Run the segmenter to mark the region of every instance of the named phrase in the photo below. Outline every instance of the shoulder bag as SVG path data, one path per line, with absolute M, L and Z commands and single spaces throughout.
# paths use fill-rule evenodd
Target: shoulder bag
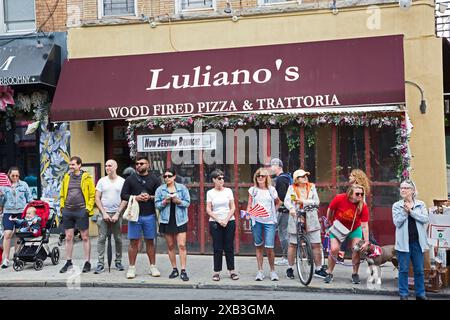
M 356 218 L 357 213 L 357 209 L 356 209 L 351 229 L 350 230 L 343 224 L 339 221 L 340 220 L 335 219 L 332 226 L 330 227 L 329 232 L 333 234 L 333 235 L 338 241 L 342 243 L 346 238 L 353 228 Z
M 135 196 L 130 196 L 126 210 L 125 210 L 123 215 L 123 219 L 130 221 L 137 222 L 139 217 L 139 204 L 137 200 L 136 201 Z

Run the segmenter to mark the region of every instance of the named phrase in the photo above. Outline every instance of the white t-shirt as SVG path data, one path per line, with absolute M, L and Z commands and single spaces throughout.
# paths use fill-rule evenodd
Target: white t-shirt
M 121 192 L 125 179 L 119 176 L 114 180 L 112 180 L 107 176 L 100 178 L 95 189 L 103 194 L 101 196 L 101 201 L 104 208 L 107 212 L 116 212 L 118 209 L 121 202 L 121 198 L 120 196 Z
M 251 216 L 252 220 L 265 224 L 277 224 L 277 217 L 274 200 L 279 196 L 275 188 L 271 186 L 271 191 L 258 188 L 252 187 L 248 190 L 249 194 L 254 198 L 253 201 L 254 204 L 258 203 L 265 208 L 268 213 L 269 213 L 269 217 L 255 217 Z M 252 203 L 250 207 L 254 207 Z
M 211 206 L 213 213 L 219 217 L 219 219 L 224 219 L 228 216 L 230 209 L 229 203 L 234 200 L 233 193 L 230 188 L 224 188 L 223 190 L 219 191 L 215 189 L 212 189 L 207 192 L 207 202 L 211 202 Z M 229 220 L 235 220 L 234 214 Z M 209 221 L 214 221 L 214 219 L 210 218 Z

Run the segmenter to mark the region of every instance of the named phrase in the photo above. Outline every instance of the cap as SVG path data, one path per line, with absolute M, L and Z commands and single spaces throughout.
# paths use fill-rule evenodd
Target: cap
M 283 163 L 280 159 L 276 158 L 273 158 L 270 162 L 271 167 L 273 165 L 275 165 L 282 168 L 283 167 Z
M 294 172 L 293 177 L 294 181 L 299 177 L 305 176 L 306 175 L 310 175 L 310 172 L 304 171 L 303 169 L 299 169 Z

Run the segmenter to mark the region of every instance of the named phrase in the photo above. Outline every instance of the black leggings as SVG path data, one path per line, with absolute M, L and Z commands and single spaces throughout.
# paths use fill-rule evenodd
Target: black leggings
M 226 227 L 222 227 L 218 222 L 212 221 L 209 222 L 210 231 L 213 241 L 213 247 L 214 253 L 213 257 L 214 263 L 214 272 L 220 272 L 222 269 L 222 262 L 223 252 L 225 252 L 225 256 L 228 270 L 234 270 L 234 247 L 235 225 L 235 221 L 231 219 L 228 223 Z

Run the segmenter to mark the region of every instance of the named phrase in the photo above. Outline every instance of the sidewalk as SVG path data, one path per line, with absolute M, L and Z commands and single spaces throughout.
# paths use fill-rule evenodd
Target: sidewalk
M 76 241 L 74 248 L 73 261 L 75 266 L 74 271 L 63 274 L 58 272 L 65 262 L 64 243 L 60 248 L 61 259 L 58 265 L 54 266 L 51 262 L 50 258 L 44 261 L 44 268 L 40 271 L 35 271 L 31 263 L 27 263 L 24 270 L 19 272 L 14 271 L 11 264 L 8 269 L 0 269 L 0 287 L 25 287 L 29 286 L 46 287 L 65 287 L 77 285 L 84 287 L 124 287 L 131 288 L 135 287 L 186 288 L 234 290 L 232 289 L 257 290 L 278 290 L 293 291 L 302 290 L 312 292 L 327 292 L 331 294 L 342 293 L 397 295 L 397 272 L 390 263 L 381 268 L 382 276 L 382 283 L 380 289 L 370 289 L 367 283 L 367 264 L 363 263 L 360 268 L 361 283 L 357 285 L 351 284 L 351 276 L 352 268 L 348 266 L 337 265 L 334 271 L 334 281 L 330 284 L 325 284 L 322 279 L 314 278 L 307 288 L 300 283 L 295 270 L 295 280 L 286 279 L 285 273 L 286 267 L 282 266 L 275 266 L 281 281 L 270 281 L 267 257 L 264 258 L 264 269 L 266 277 L 263 281 L 255 281 L 256 267 L 256 257 L 239 256 L 235 257 L 235 263 L 240 279 L 235 281 L 230 279 L 226 270 L 225 258 L 220 282 L 211 280 L 213 260 L 212 255 L 188 255 L 187 266 L 187 271 L 190 281 L 184 283 L 180 278 L 168 279 L 171 269 L 167 254 L 157 254 L 156 263 L 158 268 L 161 272 L 161 277 L 151 277 L 148 273 L 149 263 L 146 254 L 139 254 L 137 261 L 137 275 L 135 279 L 126 279 L 126 271 L 120 272 L 114 269 L 114 262 L 113 260 L 110 274 L 107 270 L 101 274 L 93 274 L 97 261 L 97 238 L 93 237 L 91 241 L 91 257 L 92 271 L 88 273 L 80 273 L 84 263 L 81 241 Z M 437 293 L 426 293 L 431 297 L 450 298 L 450 287 L 442 289 Z M 123 265 L 128 266 L 128 257 L 127 253 L 128 241 L 124 239 Z M 50 249 L 57 245 L 58 235 L 52 235 L 50 242 Z M 350 264 L 350 260 L 346 260 L 346 264 Z

